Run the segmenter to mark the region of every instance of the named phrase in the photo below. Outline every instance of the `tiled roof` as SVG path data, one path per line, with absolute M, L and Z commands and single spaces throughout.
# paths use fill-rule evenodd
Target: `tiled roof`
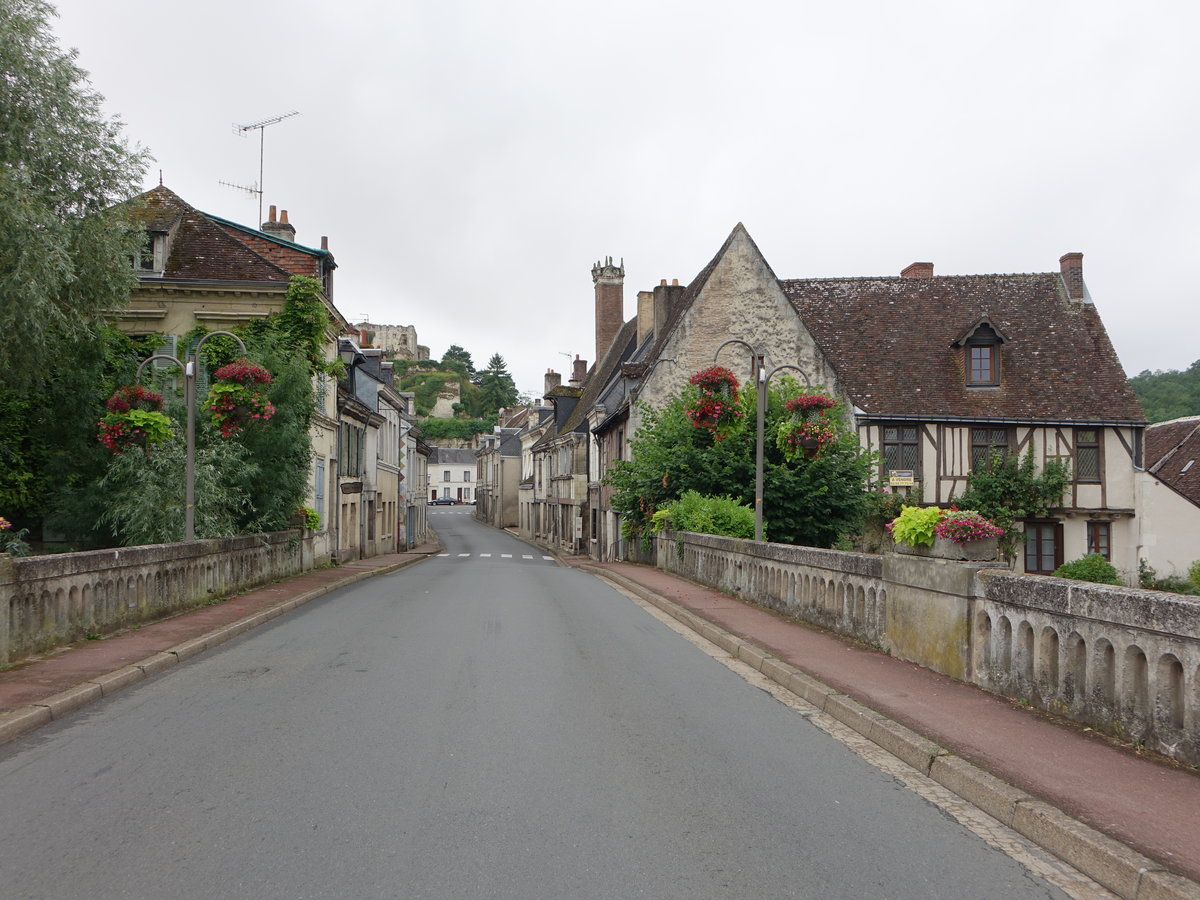
M 475 465 L 475 448 L 453 448 L 435 447 L 429 461 L 430 465 L 436 463 L 444 465 L 466 465 L 471 466 Z
M 161 278 L 288 283 L 289 272 L 265 258 L 215 224 L 208 216 L 192 207 L 167 188 L 160 185 L 142 195 L 143 204 L 138 216 L 150 230 L 170 232 L 170 251 Z M 144 280 L 158 280 L 158 275 Z
M 1200 417 L 1188 417 L 1150 426 L 1145 433 L 1145 458 L 1147 470 L 1157 478 L 1194 503 L 1200 506 Z
M 781 280 L 780 285 L 832 365 L 853 403 L 870 416 L 908 416 L 1029 421 L 1141 422 L 1145 419 L 1093 304 L 1067 300 L 1060 273 L 1034 274 Z M 966 388 L 963 349 L 951 345 L 971 326 L 986 318 L 1005 339 L 1001 352 L 1001 385 L 996 388 Z

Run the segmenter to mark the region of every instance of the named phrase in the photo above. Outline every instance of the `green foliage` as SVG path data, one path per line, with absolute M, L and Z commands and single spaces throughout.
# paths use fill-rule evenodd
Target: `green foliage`
M 28 534 L 28 529 L 14 529 L 11 522 L 0 516 L 0 554 L 7 554 L 13 556 L 24 556 L 29 555 L 30 551 L 29 545 L 24 540 Z
M 690 386 L 657 409 L 642 406 L 642 424 L 631 443 L 631 458 L 614 463 L 605 480 L 614 487 L 613 508 L 623 516 L 626 535 L 637 537 L 648 532 L 653 514 L 690 490 L 706 496 L 729 496 L 746 505 L 754 504 L 754 428 L 748 428 L 741 436 L 717 441 L 709 430 L 694 428 L 686 412 L 696 388 Z M 764 462 L 764 508 L 774 541 L 820 547 L 831 547 L 841 534 L 859 532 L 868 506 L 865 486 L 869 481 L 876 457 L 862 452 L 854 435 L 845 432 L 816 459 L 789 462 L 771 442 L 766 443 Z M 786 377 L 770 387 L 765 430 L 770 434 L 784 416 L 789 415 L 783 404 L 798 391 L 795 382 Z M 754 391 L 742 391 L 741 403 L 751 422 L 754 418 Z
M 186 444 L 183 438 L 177 437 L 150 454 L 130 453 L 114 456 L 108 471 L 97 485 L 106 500 L 100 520 L 124 546 L 182 541 L 183 537 L 185 489 L 183 475 Z M 195 530 L 197 538 L 227 537 L 240 533 L 239 520 L 251 512 L 248 497 L 238 484 L 229 482 L 228 473 L 239 472 L 243 481 L 254 477 L 259 471 L 244 448 L 231 441 L 213 440 L 197 446 L 195 468 Z
M 1022 533 L 1013 527 L 1014 520 L 1045 517 L 1051 509 L 1061 505 L 1063 494 L 1070 481 L 1070 466 L 1063 460 L 1050 460 L 1039 473 L 1035 466 L 1032 446 L 1019 460 L 1012 454 L 994 453 L 988 466 L 976 471 L 968 477 L 967 488 L 957 501 L 961 507 L 976 510 L 1005 531 L 998 542 L 1005 557 L 1012 558 Z
M 1053 576 L 1069 579 L 1100 584 L 1119 585 L 1123 584 L 1116 569 L 1101 555 L 1097 553 L 1092 553 L 1079 559 L 1065 563 L 1053 572 Z
M 1196 582 L 1196 577 L 1200 572 L 1200 561 L 1193 563 L 1189 569 L 1189 573 L 1187 577 L 1175 574 L 1159 577 L 1155 569 L 1150 565 L 1145 558 L 1139 559 L 1138 578 L 1139 586 L 1143 588 L 1187 595 L 1200 595 L 1200 583 Z
M 1171 370 L 1145 371 L 1128 380 L 1142 406 L 1148 420 L 1152 423 L 1188 416 L 1200 415 L 1200 359 L 1183 371 Z
M 456 345 L 451 345 L 444 354 L 440 364 L 444 370 L 454 370 L 466 375 L 473 376 L 475 371 L 470 353 L 460 346 Z
M 293 275 L 290 279 L 284 306 L 274 317 L 274 328 L 302 353 L 314 371 L 323 371 L 328 364 L 323 355 L 327 330 L 331 323 L 330 314 L 321 299 L 323 289 L 319 279 L 306 276 Z
M 49 24 L 52 8 L 41 0 L 0 0 L 0 325 L 0 390 L 21 396 L 44 387 L 48 376 L 46 363 L 96 335 L 105 310 L 126 306 L 135 275 L 129 260 L 140 253 L 145 234 L 132 220 L 135 210 L 119 203 L 137 194 L 148 157 L 143 151 L 131 150 L 122 137 L 120 122 L 103 117 L 100 95 L 93 90 L 71 53 L 59 49 Z
M 422 436 L 428 439 L 446 439 L 469 440 L 480 434 L 490 433 L 497 421 L 494 416 L 489 418 L 467 419 L 427 419 L 422 422 L 420 427 Z
M 730 496 L 704 496 L 693 490 L 687 490 L 677 500 L 656 511 L 651 518 L 651 531 L 657 533 L 666 528 L 674 530 L 742 538 L 754 538 L 755 517 L 753 508 L 739 503 Z
M 943 510 L 937 506 L 921 507 L 903 506 L 899 515 L 891 524 L 891 533 L 895 541 L 913 546 L 933 546 L 936 537 L 935 528 L 944 514 Z
M 490 358 L 486 369 L 481 372 L 476 380 L 479 390 L 478 397 L 471 412 L 477 416 L 493 414 L 499 409 L 516 404 L 519 395 L 513 379 L 507 369 L 503 357 L 497 353 Z
M 305 506 L 300 508 L 299 512 L 303 515 L 305 528 L 311 531 L 319 531 L 321 519 L 319 514 L 315 509 Z

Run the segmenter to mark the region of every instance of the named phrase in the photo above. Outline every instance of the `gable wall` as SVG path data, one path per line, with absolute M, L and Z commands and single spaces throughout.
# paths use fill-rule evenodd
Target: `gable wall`
M 800 365 L 814 385 L 823 385 L 828 389 L 837 392 L 836 376 L 755 246 L 743 232 L 735 237 L 686 312 L 680 317 L 662 350 L 661 361 L 643 380 L 638 399 L 658 408 L 669 396 L 684 386 L 693 373 L 714 365 L 714 353 L 726 341 L 735 338 L 749 342 L 766 353 L 768 371 L 782 364 Z M 750 378 L 750 352 L 738 344 L 722 349 L 717 363 L 732 370 L 743 383 Z M 631 409 L 629 434 L 633 434 L 640 423 L 640 412 Z M 786 370 L 775 378 L 795 373 Z

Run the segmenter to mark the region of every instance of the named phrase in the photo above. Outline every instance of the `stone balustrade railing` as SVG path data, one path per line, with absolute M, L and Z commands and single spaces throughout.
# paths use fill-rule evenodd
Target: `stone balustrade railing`
M 658 566 L 679 575 L 867 643 L 893 655 L 1080 722 L 1190 764 L 1200 764 L 1200 599 L 1180 595 L 1015 574 L 996 565 L 890 554 L 878 556 L 689 534 L 660 535 L 657 549 Z
M 0 555 L 0 666 L 94 635 L 103 635 L 159 618 L 311 569 L 314 562 L 310 535 L 291 531 L 252 536 L 17 558 Z

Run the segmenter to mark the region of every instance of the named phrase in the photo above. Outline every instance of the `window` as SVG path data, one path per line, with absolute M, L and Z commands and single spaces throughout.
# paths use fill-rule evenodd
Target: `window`
M 1092 428 L 1077 428 L 1075 432 L 1075 454 L 1074 465 L 1076 482 L 1099 482 L 1101 478 L 1101 463 L 1100 430 Z
M 1111 524 L 1107 522 L 1087 522 L 1087 553 L 1099 553 L 1105 560 L 1111 561 Z
M 1051 575 L 1062 563 L 1062 549 L 1061 524 L 1053 522 L 1031 522 L 1025 524 L 1025 572 L 1032 574 Z
M 465 470 L 463 474 L 463 482 L 471 482 L 471 473 L 469 470 Z
M 965 343 L 966 382 L 968 386 L 997 386 L 1000 382 L 1000 336 L 988 324 L 984 323 L 979 325 Z
M 443 481 L 446 482 L 451 482 L 451 474 L 450 470 L 444 470 L 444 474 Z
M 915 477 L 920 477 L 920 451 L 918 426 L 900 425 L 891 426 L 885 425 L 882 429 L 882 443 L 885 472 L 897 470 L 912 470 Z
M 318 457 L 315 462 L 314 483 L 314 498 L 315 510 L 321 518 L 321 523 L 320 528 L 324 529 L 325 525 L 324 492 L 325 473 L 326 463 L 324 457 Z
M 1010 432 L 1008 428 L 998 427 L 973 427 L 971 431 L 971 439 L 972 469 L 976 471 L 984 471 L 989 469 L 996 455 L 1006 456 L 1010 447 Z

